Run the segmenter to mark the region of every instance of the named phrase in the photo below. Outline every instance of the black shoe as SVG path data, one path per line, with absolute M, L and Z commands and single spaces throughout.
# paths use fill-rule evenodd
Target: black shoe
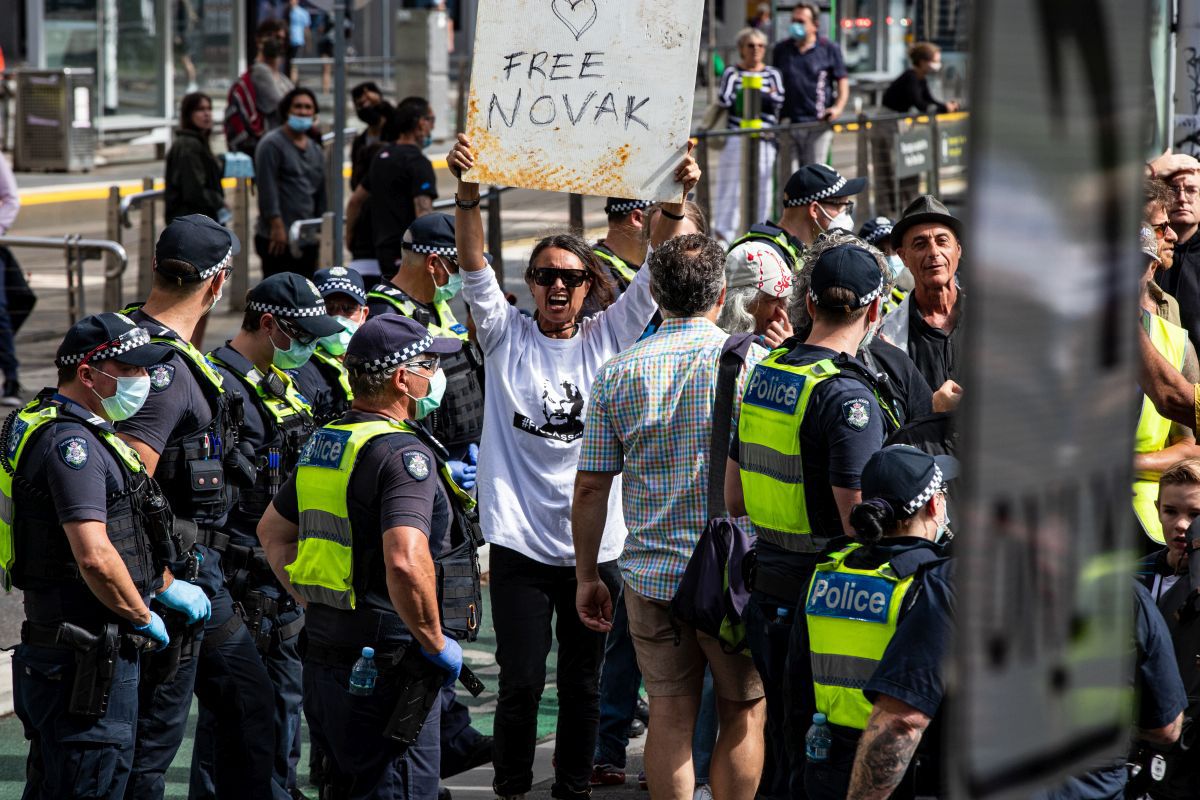
M 647 729 L 646 724 L 639 719 L 635 718 L 630 724 L 627 730 L 627 735 L 629 739 L 637 738 L 645 734 Z
M 288 792 L 293 800 L 310 800 L 307 796 L 301 792 L 299 788 L 293 788 Z
M 645 723 L 648 724 L 650 716 L 650 710 L 647 701 L 639 697 L 636 704 L 635 711 L 635 717 Z
M 450 789 L 444 786 L 439 786 L 438 791 L 438 800 L 452 800 L 452 795 Z
M 480 737 L 475 746 L 467 756 L 464 761 L 464 771 L 472 769 L 491 763 L 493 757 L 492 753 L 493 749 L 493 736 L 484 735 Z

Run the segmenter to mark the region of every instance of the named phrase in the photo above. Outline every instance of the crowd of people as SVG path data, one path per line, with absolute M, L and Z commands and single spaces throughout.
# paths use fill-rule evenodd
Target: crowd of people
M 490 762 L 497 799 L 533 792 L 538 713 L 553 648 L 559 701 L 551 796 L 571 800 L 626 782 L 628 738 L 647 726 L 643 784 L 655 800 L 934 797 L 945 794 L 944 718 L 956 603 L 951 525 L 958 467 L 955 414 L 966 391 L 964 224 L 938 196 L 920 195 L 898 215 L 854 222 L 856 199 L 871 187 L 826 165 L 820 137 L 788 136 L 778 157 L 797 159 L 775 208 L 748 226 L 719 210 L 716 230 L 694 203 L 607 198 L 607 231 L 596 243 L 563 231 L 539 240 L 522 275 L 534 309 L 524 313 L 504 290 L 486 252 L 472 141 L 460 134 L 446 161 L 457 182 L 453 216 L 433 211 L 437 177 L 424 153 L 435 119 L 420 97 L 389 103 L 375 83 L 358 84 L 351 95 L 365 129 L 353 142 L 347 266 L 318 265 L 315 251 L 289 252 L 287 226 L 324 208 L 324 157 L 312 133 L 318 98 L 282 75 L 287 25 L 260 26 L 258 62 L 244 77 L 236 135 L 253 158 L 261 212 L 254 244 L 264 268 L 235 336 L 204 354 L 196 332 L 224 293 L 241 242 L 222 223 L 221 177 L 240 159 L 211 155 L 212 100 L 198 92 L 183 99 L 181 135 L 168 158 L 168 223 L 155 246 L 153 287 L 144 303 L 83 318 L 67 331 L 56 353 L 57 382 L 5 420 L 0 451 L 0 569 L 24 595 L 26 619 L 14 658 L 15 707 L 30 741 L 26 797 L 161 797 L 195 697 L 200 708 L 190 770 L 190 797 L 299 798 L 300 716 L 309 723 L 311 776 L 324 798 L 444 798 L 443 777 Z M 1190 609 L 1200 501 L 1200 371 L 1194 343 L 1200 295 L 1189 248 L 1200 225 L 1200 161 L 1171 155 L 1149 164 L 1139 245 L 1142 390 L 1130 501 L 1148 543 L 1135 592 L 1135 747 L 1126 757 L 1038 794 L 1042 798 L 1195 797 L 1200 777 L 1180 737 L 1198 676 Z M 809 97 L 790 85 L 801 74 L 826 88 L 845 79 L 839 58 L 816 33 L 816 9 L 802 3 L 770 70 L 761 33 L 745 31 L 721 94 L 736 116 L 737 81 L 764 73 L 779 119 L 836 118 L 848 93 Z M 495 631 L 498 692 L 492 737 L 475 731 L 454 685 L 478 690 L 462 655 L 487 617 Z M 920 104 L 938 52 L 916 48 L 903 88 Z M 673 172 L 685 199 L 702 176 L 690 152 Z M 486 604 L 477 550 L 487 543 Z

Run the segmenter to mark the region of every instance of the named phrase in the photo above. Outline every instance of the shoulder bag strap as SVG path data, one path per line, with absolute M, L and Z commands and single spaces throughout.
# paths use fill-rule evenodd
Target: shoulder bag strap
M 733 400 L 738 371 L 744 361 L 749 348 L 756 338 L 752 333 L 730 335 L 721 351 L 710 443 L 710 458 L 707 499 L 708 519 L 714 519 L 725 516 L 727 511 L 724 500 L 724 484 L 729 445 Z

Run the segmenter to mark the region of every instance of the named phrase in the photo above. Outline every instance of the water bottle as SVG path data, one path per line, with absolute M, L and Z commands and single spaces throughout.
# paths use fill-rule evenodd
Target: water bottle
M 373 657 L 375 651 L 370 647 L 363 647 L 361 657 L 357 660 L 352 669 L 349 680 L 349 690 L 352 695 L 367 696 L 372 695 L 378 673 Z
M 813 716 L 813 724 L 806 735 L 806 757 L 809 762 L 822 763 L 829 761 L 829 754 L 832 741 L 832 734 L 827 722 L 825 714 L 816 712 Z
M 790 618 L 792 611 L 790 608 L 784 607 L 777 607 L 776 612 L 777 624 L 790 624 Z

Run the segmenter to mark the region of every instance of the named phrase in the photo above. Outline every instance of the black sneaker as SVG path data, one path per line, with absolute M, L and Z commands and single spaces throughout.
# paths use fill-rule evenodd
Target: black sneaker
M 18 382 L 14 381 L 6 381 L 4 385 L 3 393 L 0 397 L 0 406 L 9 407 L 20 407 L 25 404 L 21 396 L 22 388 Z

